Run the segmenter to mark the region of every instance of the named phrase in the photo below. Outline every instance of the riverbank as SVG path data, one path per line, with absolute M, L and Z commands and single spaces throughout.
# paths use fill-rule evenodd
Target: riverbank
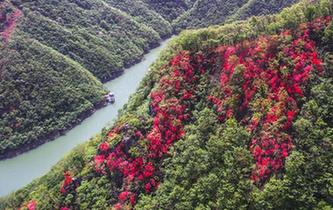
M 22 145 L 20 148 L 10 150 L 3 154 L 0 154 L 0 161 L 12 158 L 34 149 L 40 146 L 41 145 L 54 140 L 59 137 L 66 134 L 66 132 L 67 132 L 84 121 L 85 119 L 89 117 L 99 109 L 108 105 L 107 101 L 103 98 L 101 101 L 94 105 L 94 107 L 83 112 L 79 114 L 79 115 L 74 121 L 70 123 L 65 127 L 59 130 L 54 131 L 44 136 L 39 139 L 27 144 Z
M 103 97 L 102 100 L 95 104 L 93 108 L 87 110 L 79 114 L 77 118 L 73 121 L 69 123 L 64 127 L 62 129 L 56 130 L 50 133 L 45 135 L 34 141 L 26 144 L 21 145 L 20 148 L 11 149 L 0 155 L 0 161 L 8 159 L 13 158 L 31 150 L 35 149 L 40 146 L 48 142 L 52 141 L 61 136 L 66 134 L 70 130 L 81 123 L 90 116 L 98 110 L 108 105 Z M 160 43 L 149 46 L 149 50 L 145 51 L 143 55 L 139 57 L 129 64 L 125 65 L 124 68 L 117 71 L 114 71 L 110 77 L 100 81 L 104 84 L 113 80 L 119 77 L 124 74 L 125 70 L 139 63 L 143 60 L 144 56 L 148 54 L 152 50 L 160 46 L 162 42 L 163 42 L 170 37 L 162 39 Z
M 118 111 L 123 108 L 132 94 L 136 92 L 139 85 L 146 74 L 148 72 L 151 65 L 158 57 L 160 53 L 167 45 L 170 40 L 166 40 L 162 42 L 160 47 L 153 49 L 147 54 L 146 54 L 140 63 L 135 65 L 130 68 L 126 69 L 122 75 L 109 82 L 104 84 L 105 89 L 114 93 L 116 99 L 116 103 L 96 109 L 90 116 L 77 125 L 65 132 L 65 135 L 61 135 L 52 141 L 49 141 L 33 149 L 12 158 L 0 161 L 0 196 L 8 195 L 9 193 L 19 189 L 30 183 L 35 179 L 45 174 L 57 163 L 73 150 L 77 146 L 86 142 L 94 136 L 99 134 L 103 128 L 111 126 L 113 122 L 117 119 Z
M 101 79 L 100 81 L 103 83 L 106 83 L 111 81 L 117 78 L 122 75 L 125 71 L 127 69 L 141 62 L 146 54 L 147 54 L 152 50 L 159 47 L 161 44 L 163 42 L 171 37 L 172 35 L 164 37 L 163 37 L 159 43 L 153 44 L 149 46 L 148 50 L 145 50 L 143 54 L 139 57 L 135 59 L 131 62 L 130 63 L 126 63 L 124 64 L 124 68 L 113 72 L 112 73 L 110 77 Z

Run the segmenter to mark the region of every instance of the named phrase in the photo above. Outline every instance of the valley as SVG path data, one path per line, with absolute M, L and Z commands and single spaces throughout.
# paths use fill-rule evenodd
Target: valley
M 7 14 L 0 17 L 4 24 L 0 26 L 2 36 L 0 97 L 1 101 L 0 154 L 33 142 L 52 131 L 71 125 L 85 110 L 96 110 L 91 116 L 62 136 L 31 151 L 0 163 L 0 188 L 3 195 L 15 191 L 0 199 L 0 209 L 116 209 L 332 209 L 333 157 L 333 114 L 332 70 L 333 66 L 333 5 L 331 0 L 271 1 L 252 0 L 244 1 L 179 0 L 175 1 L 128 0 L 122 1 L 103 0 L 32 1 L 4 1 Z M 97 110 L 98 105 L 109 90 L 116 95 L 116 103 Z M 167 39 L 173 34 L 179 34 L 171 40 Z M 124 68 L 138 62 L 125 72 Z

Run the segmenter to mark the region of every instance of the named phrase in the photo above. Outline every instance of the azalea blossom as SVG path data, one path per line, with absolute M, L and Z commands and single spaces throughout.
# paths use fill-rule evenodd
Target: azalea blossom
M 27 205 L 28 210 L 35 210 L 37 205 L 37 202 L 35 200 L 31 200 Z

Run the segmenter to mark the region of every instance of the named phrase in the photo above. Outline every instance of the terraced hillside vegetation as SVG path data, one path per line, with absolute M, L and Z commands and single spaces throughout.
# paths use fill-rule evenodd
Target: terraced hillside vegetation
M 203 5 L 213 8 L 217 5 L 222 8 L 226 6 L 225 2 L 205 2 L 190 0 L 169 1 L 133 0 L 118 1 L 112 0 L 69 0 L 59 1 L 39 0 L 35 1 L 11 0 L 1 0 L 0 5 L 0 65 L 1 71 L 0 78 L 0 159 L 11 157 L 33 148 L 62 134 L 88 116 L 96 109 L 104 105 L 103 97 L 106 93 L 101 83 L 108 81 L 122 74 L 125 68 L 140 61 L 146 51 L 158 45 L 161 40 L 170 36 L 180 28 L 173 26 L 179 23 L 181 28 L 205 26 L 209 24 L 223 22 L 230 13 L 221 12 L 203 16 L 203 12 L 197 14 L 204 24 L 197 24 L 187 23 L 190 11 L 194 12 Z M 248 9 L 255 6 L 257 2 L 249 1 L 236 18 L 241 17 L 244 10 L 244 17 L 256 14 L 260 11 Z M 236 11 L 244 3 L 238 3 L 228 6 Z M 286 5 L 279 5 L 271 11 L 276 11 Z M 273 1 L 266 5 L 269 13 L 269 4 L 276 5 Z
M 0 201 L 0 208 L 13 209 L 20 207 L 24 209 L 168 209 L 332 209 L 333 169 L 333 114 L 333 73 L 333 6 L 331 0 L 321 0 L 316 2 L 303 1 L 275 15 L 253 18 L 228 24 L 222 26 L 183 32 L 164 52 L 143 81 L 139 89 L 122 111 L 116 123 L 88 142 L 78 147 L 51 170 L 48 174 Z

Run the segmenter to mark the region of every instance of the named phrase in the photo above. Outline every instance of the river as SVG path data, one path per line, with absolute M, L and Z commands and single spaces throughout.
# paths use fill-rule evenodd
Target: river
M 146 54 L 141 62 L 125 70 L 124 74 L 117 78 L 109 82 L 104 84 L 106 88 L 115 94 L 116 103 L 107 106 L 98 110 L 91 116 L 69 131 L 64 135 L 59 137 L 52 141 L 44 144 L 35 149 L 20 155 L 11 159 L 0 161 L 0 196 L 4 196 L 28 184 L 35 179 L 45 174 L 59 161 L 76 146 L 85 142 L 95 135 L 100 132 L 102 128 L 112 123 L 116 118 L 118 114 L 118 110 L 128 101 L 129 96 L 135 92 L 140 82 L 143 78 L 148 70 L 150 65 L 156 60 L 162 49 L 165 48 L 170 39 L 169 39 L 162 42 L 160 46 L 152 50 Z

